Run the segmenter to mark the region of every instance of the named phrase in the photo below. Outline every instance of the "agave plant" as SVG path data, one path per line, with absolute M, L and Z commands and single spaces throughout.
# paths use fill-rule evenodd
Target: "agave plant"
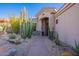
M 48 36 L 50 40 L 53 40 L 53 31 L 50 31 L 50 28 L 48 31 Z
M 9 35 L 9 39 L 15 39 L 16 38 L 16 34 L 14 33 L 10 34 Z
M 48 31 L 48 35 L 49 39 L 53 41 L 58 45 L 60 45 L 60 42 L 58 38 L 58 33 L 55 31 L 50 31 L 50 28 Z
M 75 40 L 75 46 L 77 46 L 73 49 L 79 54 L 79 42 L 78 44 Z
M 0 29 L 4 32 L 6 27 L 5 24 L 1 24 L 0 27 L 3 29 Z

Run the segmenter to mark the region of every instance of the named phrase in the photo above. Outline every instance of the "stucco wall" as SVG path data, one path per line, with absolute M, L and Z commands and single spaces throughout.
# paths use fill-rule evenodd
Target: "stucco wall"
M 64 42 L 70 45 L 71 46 L 75 47 L 75 39 L 79 44 L 79 4 L 76 4 L 74 5 L 66 11 L 59 16 L 57 17 L 58 21 L 58 25 L 57 23 L 55 28 L 59 35 L 59 39 Z
M 49 12 L 44 11 L 41 15 L 40 14 L 38 18 L 37 26 L 36 30 L 39 31 L 39 30 L 42 31 L 41 25 L 42 26 L 41 20 L 46 17 L 48 17 L 49 21 L 49 27 L 52 32 L 53 30 L 53 29 L 55 22 L 54 23 L 55 19 L 55 18 L 54 14 L 50 14 Z M 43 14 L 44 12 L 44 15 L 42 15 Z
M 42 26 L 43 26 L 41 22 L 42 19 L 46 17 L 48 17 L 49 21 L 49 27 L 52 32 L 54 25 L 55 21 L 54 23 L 55 20 L 54 15 L 56 12 L 56 10 L 49 8 L 45 8 L 43 9 L 39 12 L 37 16 L 38 20 L 37 22 L 36 29 L 38 31 L 42 31 Z
M 55 17 L 53 13 L 51 16 L 50 14 L 49 21 L 49 25 L 50 31 L 53 31 L 54 29 L 55 21 Z
M 39 20 L 37 21 L 36 30 L 38 31 L 42 31 L 41 27 L 42 29 L 41 25 L 42 26 L 41 20 Z

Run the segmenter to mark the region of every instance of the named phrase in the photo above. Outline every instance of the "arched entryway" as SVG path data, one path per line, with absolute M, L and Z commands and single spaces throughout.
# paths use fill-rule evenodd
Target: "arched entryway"
M 45 17 L 41 19 L 42 23 L 42 36 L 48 36 L 48 32 L 49 24 L 49 18 L 47 17 Z

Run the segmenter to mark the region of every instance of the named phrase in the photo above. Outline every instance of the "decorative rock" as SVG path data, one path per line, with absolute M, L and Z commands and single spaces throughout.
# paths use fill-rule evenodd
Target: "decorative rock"
M 8 45 L 2 45 L 0 48 L 0 56 L 7 56 L 12 55 L 10 56 L 15 55 L 16 51 L 17 50 L 11 47 L 11 46 L 7 44 Z
M 62 55 L 65 56 L 72 56 L 72 53 L 68 51 L 64 51 Z

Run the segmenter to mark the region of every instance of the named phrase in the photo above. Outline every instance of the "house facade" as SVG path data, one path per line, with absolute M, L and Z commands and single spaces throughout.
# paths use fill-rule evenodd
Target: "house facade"
M 74 4 L 76 3 L 65 3 L 57 12 L 55 9 L 45 8 L 43 9 L 36 15 L 37 19 L 37 23 L 36 30 L 42 34 L 40 35 L 47 35 L 48 30 L 49 28 L 51 32 L 52 31 L 54 30 L 58 33 L 59 37 L 59 40 L 63 42 L 68 44 L 69 45 L 73 47 L 75 47 L 75 40 L 78 44 L 79 42 L 79 25 L 78 27 L 79 23 L 79 4 L 78 3 Z
M 54 30 L 55 22 L 55 15 L 54 15 L 56 12 L 56 10 L 51 8 L 44 8 L 36 15 L 37 19 L 37 23 L 36 30 L 42 35 L 47 36 L 48 34 L 48 30 L 53 31 Z
M 60 41 L 62 41 L 73 47 L 75 47 L 75 40 L 79 45 L 79 25 L 78 27 L 79 23 L 79 4 L 70 3 L 68 4 L 64 4 L 64 5 L 60 10 L 59 9 L 55 15 L 56 19 L 58 19 L 58 24 L 55 24 L 55 31 L 58 32 Z

